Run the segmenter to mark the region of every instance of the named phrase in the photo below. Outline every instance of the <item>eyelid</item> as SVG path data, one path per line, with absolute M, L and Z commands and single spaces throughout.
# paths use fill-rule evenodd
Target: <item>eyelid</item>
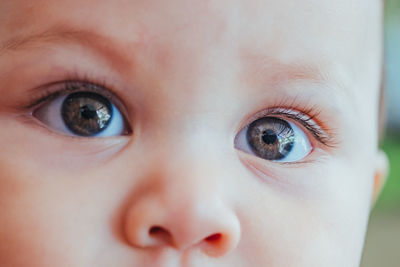
M 67 79 L 49 83 L 41 86 L 32 91 L 38 91 L 38 93 L 34 94 L 31 97 L 29 104 L 25 106 L 26 109 L 30 109 L 39 106 L 44 102 L 49 101 L 57 97 L 71 93 L 82 91 L 87 91 L 97 93 L 105 97 L 114 103 L 118 104 L 119 98 L 106 87 L 90 81 L 75 79 L 77 80 L 71 80 Z

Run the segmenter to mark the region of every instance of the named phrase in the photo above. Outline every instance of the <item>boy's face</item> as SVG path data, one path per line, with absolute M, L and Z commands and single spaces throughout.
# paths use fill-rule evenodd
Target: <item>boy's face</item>
M 369 210 L 383 173 L 383 156 L 377 151 L 377 117 L 381 59 L 381 0 L 230 1 L 177 1 L 3 0 L 0 5 L 0 266 L 261 266 L 358 266 L 360 258 Z M 92 137 L 99 132 L 105 137 Z

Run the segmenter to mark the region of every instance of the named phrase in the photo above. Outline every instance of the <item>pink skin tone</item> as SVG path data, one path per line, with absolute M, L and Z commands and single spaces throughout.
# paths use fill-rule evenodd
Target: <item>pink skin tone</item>
M 384 181 L 387 167 L 385 155 L 377 149 L 378 101 L 382 56 L 382 2 L 375 0 L 236 1 L 36 0 L 1 0 L 0 5 L 0 148 L 0 266 L 81 267 L 182 266 L 229 266 L 282 267 L 359 266 L 370 209 Z M 30 114 L 36 107 L 25 108 L 33 98 L 47 91 L 50 84 L 84 77 L 95 83 L 106 84 L 118 97 L 118 106 L 132 129 L 132 134 L 100 138 L 72 137 L 56 131 Z M 253 116 L 271 107 L 282 107 L 297 111 L 315 113 L 314 122 L 329 135 L 330 146 L 322 144 L 306 129 L 293 119 L 280 117 L 299 125 L 311 143 L 312 151 L 301 160 L 288 164 L 265 160 L 243 149 L 234 139 L 242 129 L 254 120 Z

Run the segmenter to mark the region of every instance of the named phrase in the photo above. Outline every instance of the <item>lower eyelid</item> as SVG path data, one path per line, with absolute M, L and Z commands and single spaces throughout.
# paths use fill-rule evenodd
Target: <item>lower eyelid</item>
M 274 162 L 270 161 L 266 161 L 249 154 L 239 151 L 239 159 L 246 168 L 246 169 L 252 173 L 257 177 L 263 182 L 273 186 L 277 186 L 279 190 L 286 189 L 291 185 L 296 182 L 290 178 L 295 173 L 292 171 L 305 166 L 300 164 L 284 163 Z M 282 168 L 283 165 L 286 168 Z
M 28 127 L 40 132 L 40 136 L 52 137 L 63 142 L 68 142 L 68 149 L 71 153 L 75 153 L 80 156 L 84 150 L 86 154 L 91 154 L 99 152 L 110 149 L 115 145 L 128 143 L 131 139 L 130 136 L 113 136 L 106 138 L 97 137 L 91 138 L 84 138 L 77 136 L 61 134 L 51 129 L 46 125 L 36 118 L 28 114 L 21 115 L 16 119 Z M 88 149 L 83 149 L 82 145 L 86 145 Z M 73 146 L 75 143 L 78 145 L 75 150 Z M 64 154 L 67 151 L 63 151 Z
M 54 168 L 59 168 L 65 170 L 66 166 L 65 162 L 69 162 L 68 167 L 73 166 L 75 171 L 93 166 L 98 166 L 119 153 L 121 153 L 130 141 L 130 137 L 119 136 L 107 138 L 96 138 L 84 139 L 77 137 L 66 135 L 60 135 L 39 122 L 34 120 L 30 115 L 19 115 L 16 119 L 22 127 L 20 133 L 24 132 L 23 141 L 30 144 L 28 155 L 39 155 L 35 160 L 39 161 L 41 160 L 45 162 L 51 161 Z

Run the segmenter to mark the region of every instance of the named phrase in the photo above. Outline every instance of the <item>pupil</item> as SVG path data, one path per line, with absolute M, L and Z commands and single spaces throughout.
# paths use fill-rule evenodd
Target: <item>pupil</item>
M 289 154 L 292 149 L 294 145 L 295 139 L 295 135 L 293 130 L 288 122 L 284 120 L 279 118 L 269 117 L 264 117 L 253 122 L 249 125 L 246 133 L 247 141 L 251 149 L 255 154 L 264 159 L 271 160 L 280 160 L 284 158 Z
M 278 139 L 277 135 L 276 134 L 273 130 L 269 129 L 267 130 L 265 130 L 262 135 L 262 140 L 263 140 L 265 144 L 270 145 L 276 143 L 276 142 Z
M 97 111 L 93 106 L 89 105 L 86 105 L 82 107 L 81 106 L 80 111 L 81 115 L 83 118 L 88 120 L 91 119 L 95 118 L 97 115 Z
M 77 92 L 69 95 L 64 101 L 61 112 L 65 125 L 75 134 L 81 136 L 93 136 L 98 134 L 107 128 L 112 119 L 112 105 L 110 101 L 104 97 L 98 94 L 90 92 Z

